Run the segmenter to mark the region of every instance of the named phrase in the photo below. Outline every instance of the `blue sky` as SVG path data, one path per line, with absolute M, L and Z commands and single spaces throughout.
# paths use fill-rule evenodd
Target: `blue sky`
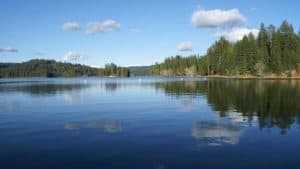
M 209 46 L 220 36 L 226 36 L 230 41 L 238 40 L 237 33 L 250 31 L 254 33 L 262 21 L 267 24 L 271 23 L 277 26 L 285 19 L 294 25 L 295 31 L 298 31 L 300 22 L 300 5 L 297 1 L 253 0 L 167 0 L 153 0 L 149 1 L 135 0 L 52 0 L 48 1 L 40 0 L 2 0 L 0 7 L 0 62 L 20 62 L 35 58 L 54 59 L 60 61 L 67 61 L 95 66 L 102 66 L 108 62 L 114 62 L 121 66 L 138 65 L 147 65 L 162 61 L 166 57 L 178 54 L 184 55 L 199 54 L 204 54 Z M 191 21 L 195 14 L 195 22 Z

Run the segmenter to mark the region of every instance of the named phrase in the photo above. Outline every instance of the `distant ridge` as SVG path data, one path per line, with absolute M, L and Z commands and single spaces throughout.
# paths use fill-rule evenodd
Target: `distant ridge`
M 34 59 L 25 62 L 19 63 L 0 63 L 0 77 L 57 77 L 69 77 L 92 76 L 126 76 L 126 77 L 130 76 L 130 72 L 128 68 L 123 67 L 119 67 L 112 63 L 106 64 L 105 68 L 95 68 L 85 65 L 68 63 L 60 62 L 53 60 L 38 59 Z

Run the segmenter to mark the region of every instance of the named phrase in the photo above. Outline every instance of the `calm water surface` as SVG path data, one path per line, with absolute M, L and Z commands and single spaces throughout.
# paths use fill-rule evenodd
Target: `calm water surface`
M 300 169 L 300 81 L 294 80 L 226 80 L 179 78 L 77 78 L 72 79 L 62 78 L 51 79 L 37 78 L 28 79 L 0 79 L 0 168 L 7 169 L 39 168 L 44 169 L 183 169 L 208 169 L 212 168 L 245 169 L 259 168 Z

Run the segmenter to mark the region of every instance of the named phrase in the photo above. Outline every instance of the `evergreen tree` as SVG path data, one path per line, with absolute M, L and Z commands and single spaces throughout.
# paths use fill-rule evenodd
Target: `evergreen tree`
M 260 30 L 258 34 L 257 40 L 258 54 L 258 61 L 266 65 L 269 61 L 269 51 L 270 51 L 268 47 L 269 37 L 266 29 L 263 23 L 261 23 Z
M 281 59 L 282 53 L 281 46 L 280 42 L 281 36 L 279 32 L 274 32 L 272 35 L 272 42 L 271 53 L 269 67 L 271 71 L 275 73 L 280 73 L 278 72 L 282 71 L 282 66 Z

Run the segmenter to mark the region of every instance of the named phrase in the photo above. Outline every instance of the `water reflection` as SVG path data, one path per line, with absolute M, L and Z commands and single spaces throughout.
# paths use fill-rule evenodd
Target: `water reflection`
M 194 99 L 186 98 L 181 98 L 183 99 L 179 99 L 179 106 L 182 112 L 191 112 L 193 108 L 194 104 Z
M 19 108 L 20 104 L 19 102 L 15 101 L 0 101 L 0 109 L 1 111 L 5 111 L 10 112 L 15 110 Z
M 80 125 L 80 123 L 74 122 L 68 122 L 64 125 L 64 129 L 69 130 L 77 130 L 81 128 Z
M 34 166 L 38 162 L 38 166 L 50 166 L 54 168 L 70 168 L 71 161 L 77 161 L 80 168 L 188 168 L 253 168 L 296 168 L 299 154 L 299 129 L 297 125 L 300 121 L 300 82 L 296 80 L 291 81 L 285 80 L 280 81 L 272 80 L 203 80 L 186 81 L 179 78 L 170 80 L 149 81 L 113 78 L 104 80 L 98 79 L 93 81 L 88 79 L 82 83 L 81 79 L 68 83 L 61 83 L 51 79 L 51 83 L 35 82 L 23 84 L 13 83 L 0 84 L 0 141 L 2 146 L 0 156 L 5 157 L 5 166 L 13 164 L 19 165 L 13 168 L 22 168 L 22 166 Z M 25 158 L 23 163 L 14 163 L 17 154 Z M 49 159 L 56 159 L 57 163 L 53 165 Z M 81 158 L 82 153 L 87 158 Z M 40 154 L 47 154 L 46 158 Z M 235 159 L 239 163 L 232 163 Z M 280 133 L 287 135 L 281 137 Z
M 192 130 L 192 135 L 193 137 L 202 141 L 206 143 L 210 146 L 219 146 L 225 144 L 237 144 L 239 141 L 239 139 L 243 132 L 243 127 L 239 125 L 230 123 L 226 123 L 208 122 L 198 122 Z
M 1 86 L 0 89 L 0 93 L 16 92 L 20 92 L 24 93 L 29 94 L 32 96 L 38 96 L 55 95 L 59 93 L 65 92 L 68 91 L 77 91 L 82 89 L 85 88 L 91 87 L 91 85 L 85 84 L 30 84 L 28 85 L 15 85 Z
M 109 133 L 117 133 L 122 131 L 122 129 L 121 122 L 117 121 L 113 121 L 97 120 L 99 121 L 95 120 L 97 121 L 91 121 L 87 122 L 87 128 L 100 128 L 104 130 L 104 132 Z
M 106 133 L 118 133 L 122 131 L 122 127 L 121 122 L 117 121 L 99 120 L 90 120 L 92 121 L 80 122 L 69 122 L 65 123 L 64 128 L 66 130 L 71 130 L 88 129 L 98 129 L 96 128 L 102 129 Z
M 155 85 L 156 89 L 162 90 L 169 96 L 173 98 L 179 99 L 183 96 L 187 96 L 192 100 L 194 100 L 201 96 L 206 98 L 207 102 L 216 113 L 217 111 L 220 117 L 227 117 L 232 112 L 236 112 L 251 121 L 257 117 L 260 129 L 266 128 L 279 127 L 281 130 L 281 134 L 285 134 L 294 122 L 295 123 L 299 124 L 300 120 L 300 106 L 299 102 L 300 98 L 300 81 L 296 80 L 217 80 L 207 80 L 209 81 L 187 82 L 176 82 L 156 83 Z
M 84 99 L 84 95 L 81 91 L 77 91 L 77 92 L 72 91 L 70 92 L 65 92 L 63 95 L 64 100 L 69 103 L 72 104 L 81 103 Z
M 115 79 L 111 79 L 97 80 L 90 82 L 90 80 L 83 82 L 79 81 L 67 83 L 20 83 L 7 83 L 1 84 L 0 93 L 17 92 L 27 93 L 33 96 L 40 96 L 62 94 L 65 100 L 71 104 L 80 102 L 85 99 L 82 96 L 82 89 L 95 88 L 101 90 L 105 90 L 107 95 L 122 89 L 148 87 L 159 92 L 163 92 L 169 97 L 176 100 L 181 111 L 186 112 L 191 112 L 198 109 L 196 104 L 198 100 L 205 100 L 210 107 L 221 117 L 228 117 L 233 112 L 245 118 L 249 121 L 257 119 L 260 129 L 267 128 L 280 127 L 282 135 L 286 133 L 292 124 L 300 124 L 300 80 L 232 80 L 228 79 L 218 80 L 213 79 L 205 80 L 185 80 L 173 78 L 174 79 L 143 80 L 131 79 L 133 80 Z M 15 105 L 8 103 L 0 103 L 0 109 L 12 109 Z M 109 131 L 116 131 L 121 130 L 115 125 L 108 125 L 108 127 L 102 127 Z
M 107 83 L 105 83 L 105 90 L 108 92 L 114 92 L 115 91 L 123 85 L 121 84 L 111 82 Z

